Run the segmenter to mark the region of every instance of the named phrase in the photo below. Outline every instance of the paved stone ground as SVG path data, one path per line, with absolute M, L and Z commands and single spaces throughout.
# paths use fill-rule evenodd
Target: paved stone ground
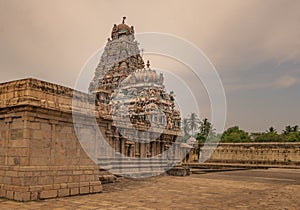
M 273 169 L 263 170 L 253 170 L 231 171 L 201 174 L 197 174 L 187 177 L 178 177 L 164 176 L 135 180 L 124 179 L 117 183 L 104 185 L 104 192 L 99 194 L 87 195 L 31 202 L 17 202 L 5 200 L 0 200 L 0 209 L 54 209 L 58 210 L 67 209 L 166 209 L 300 209 L 300 170 L 294 169 Z

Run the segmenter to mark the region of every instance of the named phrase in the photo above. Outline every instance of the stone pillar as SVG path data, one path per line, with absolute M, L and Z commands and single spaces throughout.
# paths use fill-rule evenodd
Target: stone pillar
M 145 143 L 146 147 L 146 157 L 149 158 L 151 151 L 151 147 L 150 142 L 146 142 L 148 143 Z
M 139 141 L 138 145 L 139 147 L 139 157 L 142 158 L 143 157 L 142 154 L 142 146 L 143 144 Z
M 135 157 L 135 144 L 132 144 L 130 147 L 130 157 Z
M 120 141 L 121 146 L 120 149 L 121 149 L 120 153 L 124 155 L 126 155 L 126 151 L 125 144 L 126 139 L 122 137 L 121 136 Z
M 140 146 L 138 142 L 135 142 L 135 146 L 134 157 L 139 157 L 140 153 L 140 152 L 139 149 L 140 151 Z
M 112 134 L 111 129 L 111 128 L 110 125 L 108 129 L 105 133 L 105 137 L 106 135 L 105 139 L 107 143 L 107 144 L 112 145 L 113 132 Z M 108 157 L 111 157 L 112 153 L 111 155 L 109 150 L 103 151 L 107 154 L 104 154 Z
M 161 153 L 163 153 L 165 149 L 164 150 L 165 142 L 163 139 L 161 142 Z
M 156 156 L 156 141 L 153 141 L 152 144 L 152 157 Z
M 120 139 L 118 135 L 115 139 L 115 145 L 114 149 L 116 153 L 119 152 L 120 152 Z
M 157 155 L 161 153 L 161 148 L 160 150 L 161 144 L 161 140 L 157 140 L 156 143 L 156 153 Z
M 140 141 L 139 142 L 139 148 L 140 158 L 143 158 L 144 156 L 144 143 Z

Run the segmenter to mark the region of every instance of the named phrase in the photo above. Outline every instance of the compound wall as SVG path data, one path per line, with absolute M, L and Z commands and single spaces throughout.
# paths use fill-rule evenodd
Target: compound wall
M 207 162 L 230 163 L 256 164 L 281 165 L 300 165 L 300 143 L 220 143 L 217 147 Z M 200 154 L 203 155 L 208 152 L 202 148 Z M 207 146 L 207 150 L 211 149 Z

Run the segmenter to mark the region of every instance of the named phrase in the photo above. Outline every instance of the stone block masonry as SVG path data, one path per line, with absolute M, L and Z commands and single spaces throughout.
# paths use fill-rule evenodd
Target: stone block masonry
M 285 142 L 279 143 L 271 142 L 269 143 L 220 143 L 214 151 L 210 157 L 207 162 L 212 163 L 222 163 L 245 164 L 250 164 L 273 165 L 279 165 L 300 166 L 300 142 Z M 203 145 L 200 150 L 200 158 L 206 154 L 208 154 L 210 149 L 212 148 L 208 145 L 205 150 Z
M 69 88 L 33 79 L 24 79 L 0 84 L 0 197 L 21 201 L 36 200 L 82 194 L 97 193 L 102 191 L 101 183 L 99 180 L 99 168 L 86 154 L 77 139 L 72 120 L 72 104 L 73 94 L 78 94 L 78 100 L 87 99 L 84 94 Z M 89 130 L 90 138 L 93 138 L 94 128 L 82 124 L 82 129 Z M 82 103 L 90 103 L 87 101 L 82 101 Z

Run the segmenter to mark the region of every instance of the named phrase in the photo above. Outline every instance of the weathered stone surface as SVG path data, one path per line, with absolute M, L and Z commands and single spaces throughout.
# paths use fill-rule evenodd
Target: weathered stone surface
M 168 175 L 175 176 L 187 176 L 191 175 L 191 172 L 189 168 L 187 167 L 180 166 L 176 166 L 176 167 L 170 169 L 166 172 Z
M 59 189 L 58 192 L 58 197 L 65 197 L 70 195 L 70 190 L 68 189 Z
M 45 190 L 47 191 L 42 191 L 40 195 L 40 199 L 54 198 L 58 196 L 58 191 L 56 190 Z
M 300 203 L 300 181 L 299 170 L 283 169 L 270 169 L 266 170 L 252 170 L 232 171 L 202 174 L 194 174 L 185 177 L 167 176 L 162 176 L 143 179 L 121 179 L 117 182 L 107 185 L 103 185 L 105 193 L 101 193 L 82 196 L 78 196 L 58 199 L 51 199 L 40 202 L 26 202 L 21 204 L 7 200 L 2 200 L 0 205 L 2 209 L 30 210 L 35 209 L 259 209 L 299 209 Z
M 31 197 L 30 192 L 15 192 L 14 196 L 14 200 L 21 201 L 26 201 L 30 200 L 30 195 Z
M 70 189 L 70 195 L 78 195 L 79 193 L 79 188 L 77 187 L 73 187 L 71 188 Z
M 217 146 L 209 158 L 207 162 L 214 163 L 231 163 L 254 164 L 279 165 L 300 165 L 300 143 L 294 142 L 286 142 L 282 143 L 222 143 Z M 205 156 L 205 154 L 209 154 L 212 147 L 208 146 L 204 150 L 201 146 L 200 153 L 200 158 Z
M 85 154 L 78 140 L 73 126 L 72 115 L 72 96 L 78 94 L 78 99 L 85 103 L 89 103 L 86 95 L 68 88 L 34 79 L 24 79 L 16 81 L 0 84 L 0 175 L 1 197 L 4 197 L 21 201 L 43 199 L 53 197 L 69 195 L 71 190 L 68 184 L 77 184 L 72 190 L 74 194 L 79 194 L 81 178 L 76 173 L 84 176 L 84 182 L 98 182 L 99 167 Z
M 5 197 L 9 199 L 14 199 L 14 194 L 15 192 L 8 190 L 7 189 Z
M 79 193 L 82 194 L 87 194 L 91 191 L 90 190 L 88 186 L 84 187 L 80 187 L 80 189 Z

